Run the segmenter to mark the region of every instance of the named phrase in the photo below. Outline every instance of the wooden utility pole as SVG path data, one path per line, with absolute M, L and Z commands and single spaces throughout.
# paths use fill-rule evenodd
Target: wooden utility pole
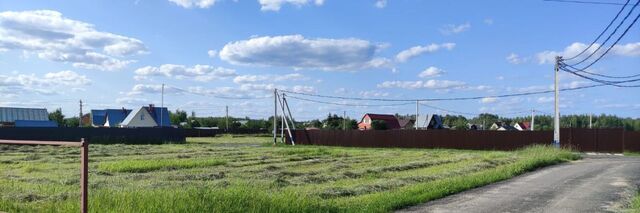
M 346 111 L 343 111 L 343 120 L 342 118 L 343 122 L 343 130 L 347 131 L 345 130 L 347 130 L 346 125 Z

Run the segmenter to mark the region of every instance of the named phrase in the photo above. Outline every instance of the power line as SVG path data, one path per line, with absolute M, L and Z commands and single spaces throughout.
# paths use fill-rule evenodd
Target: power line
M 328 104 L 332 105 L 351 106 L 362 106 L 371 107 L 390 106 L 396 106 L 411 105 L 415 103 L 411 102 L 394 104 L 355 104 L 345 103 L 329 102 L 317 100 L 303 98 L 289 95 L 286 96 L 286 97 L 304 101 L 312 102 L 317 103 Z
M 620 84 L 640 81 L 640 78 L 621 81 L 609 81 L 595 78 L 583 75 L 574 71 L 569 70 L 564 67 L 559 68 L 564 71 L 572 74 L 585 79 L 599 83 L 603 85 L 608 85 L 618 87 L 628 87 L 626 88 L 640 87 L 640 85 L 620 85 Z
M 638 0 L 633 6 L 631 9 L 622 20 L 603 42 L 590 55 L 576 63 L 570 65 L 574 66 L 580 64 L 586 61 L 594 55 L 604 46 L 626 21 L 628 18 L 633 12 L 640 2 L 640 0 Z M 603 57 L 608 51 L 624 36 L 630 27 L 634 25 L 635 21 L 635 19 L 628 27 L 625 31 L 609 49 L 599 57 L 596 61 Z M 587 51 L 589 47 L 583 51 Z M 625 5 L 622 9 L 624 9 Z M 615 21 L 615 19 L 611 21 Z M 618 17 L 617 15 L 616 18 Z
M 588 4 L 606 5 L 624 5 L 620 3 L 608 2 L 590 1 L 566 0 L 542 0 L 544 1 L 553 2 L 570 3 Z
M 585 70 L 581 70 L 578 72 L 580 72 L 592 75 L 606 78 L 619 79 L 624 79 L 631 78 L 640 77 L 640 74 L 631 75 L 627 76 L 615 76 L 607 75 L 596 73 L 590 72 Z M 573 69 L 576 71 L 580 70 L 579 69 L 573 66 L 569 65 L 563 63 L 562 65 Z
M 589 46 L 576 55 L 572 57 L 565 59 L 566 60 L 571 60 L 576 58 L 584 53 L 593 46 L 612 25 L 618 18 L 619 16 L 624 10 L 628 4 L 630 0 L 627 0 L 626 2 L 620 10 L 616 15 L 610 22 L 606 27 L 594 40 Z
M 485 98 L 499 98 L 512 97 L 534 95 L 552 93 L 556 92 L 553 90 L 548 90 L 531 92 L 527 92 L 507 94 L 486 96 L 455 97 L 453 98 L 433 98 L 411 99 L 394 99 L 372 98 L 349 97 L 341 96 L 336 96 L 313 94 L 305 93 L 288 91 L 284 90 L 279 90 L 281 91 L 289 93 L 307 96 L 336 99 L 349 100 L 373 101 L 394 102 L 404 102 L 427 101 L 456 101 L 473 100 L 477 100 Z M 590 85 L 577 87 L 560 89 L 560 91 L 569 91 L 604 86 L 609 84 L 594 84 Z
M 209 94 L 205 94 L 192 91 L 169 85 L 167 85 L 167 86 L 178 90 L 183 92 L 198 95 L 205 96 L 223 99 L 242 100 L 263 99 L 269 97 L 234 97 L 224 96 L 220 96 Z

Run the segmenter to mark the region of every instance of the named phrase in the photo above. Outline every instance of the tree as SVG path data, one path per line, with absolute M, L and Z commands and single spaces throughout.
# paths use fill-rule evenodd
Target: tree
M 371 128 L 375 130 L 385 130 L 387 129 L 387 125 L 385 121 L 383 120 L 373 120 L 371 124 Z
M 169 118 L 170 116 L 170 120 L 173 125 L 180 125 L 180 123 L 188 121 L 187 120 L 187 115 L 186 111 L 182 111 L 178 109 L 176 109 L 175 113 L 170 113 Z
M 54 121 L 59 125 L 57 126 L 65 126 L 64 116 L 62 113 L 61 108 L 57 108 L 54 112 L 49 113 L 48 118 L 49 116 L 49 120 Z
M 70 117 L 72 118 L 68 118 L 64 119 L 65 126 L 70 127 L 78 127 L 79 125 L 79 118 L 77 117 Z

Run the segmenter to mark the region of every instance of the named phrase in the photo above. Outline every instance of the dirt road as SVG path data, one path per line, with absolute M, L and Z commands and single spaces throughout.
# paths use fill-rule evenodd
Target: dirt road
M 585 155 L 582 160 L 550 167 L 536 171 L 505 181 L 465 192 L 402 210 L 397 212 L 548 212 L 618 212 L 622 206 L 635 192 L 640 183 L 640 157 L 627 157 L 607 155 Z

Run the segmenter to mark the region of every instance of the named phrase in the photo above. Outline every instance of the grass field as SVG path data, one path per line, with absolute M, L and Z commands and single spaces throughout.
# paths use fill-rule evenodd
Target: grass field
M 189 138 L 187 144 L 147 145 L 91 145 L 90 150 L 90 211 L 95 212 L 350 212 L 385 212 L 439 198 L 450 194 L 502 180 L 543 166 L 576 159 L 580 156 L 569 151 L 540 146 L 512 152 L 429 149 L 398 149 L 297 146 L 270 146 L 268 137 L 218 137 L 214 138 Z M 0 146 L 0 211 L 15 212 L 79 212 L 79 150 L 75 148 L 20 146 Z

